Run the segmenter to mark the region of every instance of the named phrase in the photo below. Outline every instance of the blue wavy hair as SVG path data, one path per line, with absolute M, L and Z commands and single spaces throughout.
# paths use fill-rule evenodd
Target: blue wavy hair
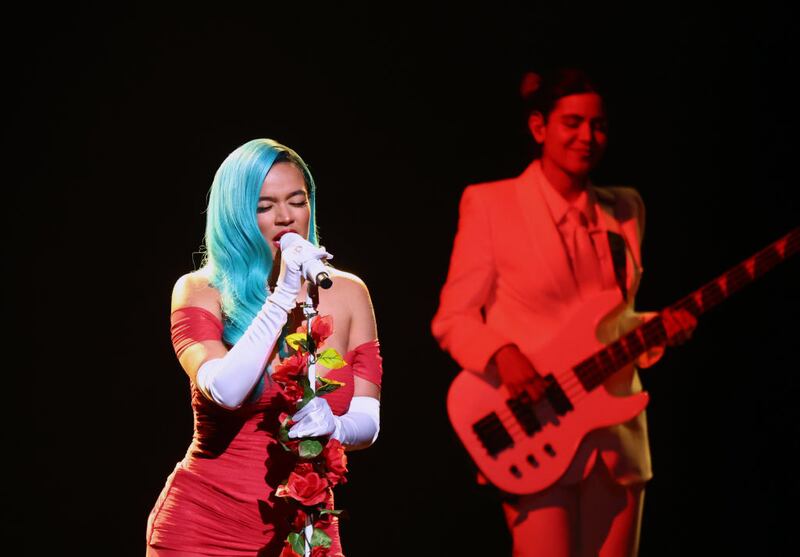
M 224 326 L 223 339 L 230 344 L 237 342 L 264 303 L 268 294 L 267 281 L 273 266 L 272 252 L 257 225 L 257 205 L 264 180 L 273 165 L 279 162 L 290 162 L 302 170 L 310 205 L 308 240 L 318 246 L 315 210 L 315 185 L 307 165 L 295 151 L 271 139 L 254 139 L 242 145 L 228 155 L 216 172 L 209 194 L 205 238 L 205 265 L 210 269 L 210 283 L 220 292 Z

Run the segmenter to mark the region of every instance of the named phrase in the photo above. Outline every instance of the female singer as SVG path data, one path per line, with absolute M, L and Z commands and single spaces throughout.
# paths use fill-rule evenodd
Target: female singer
M 304 273 L 308 266 L 332 257 L 318 245 L 315 209 L 315 185 L 306 164 L 295 151 L 270 139 L 255 139 L 234 150 L 219 167 L 210 190 L 205 241 L 208 255 L 201 269 L 182 276 L 174 286 L 171 309 L 172 339 L 178 359 L 190 382 L 195 434 L 184 458 L 175 467 L 150 514 L 147 529 L 147 556 L 156 557 L 227 555 L 267 557 L 280 555 L 298 514 L 288 500 L 275 493 L 292 469 L 293 460 L 278 440 L 281 413 L 293 408 L 294 401 L 270 375 L 288 353 L 284 337 L 302 325 L 302 305 L 309 293 L 315 299 L 318 315 L 332 317 L 333 331 L 324 344 L 343 355 L 348 365 L 330 371 L 318 363 L 316 373 L 344 383 L 344 387 L 312 400 L 294 415 L 288 437 L 332 436 L 348 449 L 365 448 L 374 442 L 379 432 L 379 403 L 382 368 L 374 313 L 366 285 L 357 276 L 326 266 L 334 284 L 328 290 L 308 286 Z M 328 555 L 342 555 L 335 516 L 324 529 L 332 541 Z

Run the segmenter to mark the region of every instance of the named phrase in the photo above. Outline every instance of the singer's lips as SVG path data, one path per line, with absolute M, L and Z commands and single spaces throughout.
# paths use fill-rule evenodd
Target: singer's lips
M 290 229 L 286 229 L 281 231 L 272 239 L 276 242 L 279 241 L 281 237 L 287 233 L 294 232 L 296 232 L 294 230 Z

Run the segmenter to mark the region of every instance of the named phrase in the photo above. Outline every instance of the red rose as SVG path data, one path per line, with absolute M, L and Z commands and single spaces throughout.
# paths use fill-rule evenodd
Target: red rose
M 317 347 L 321 347 L 325 340 L 331 336 L 333 332 L 333 317 L 329 315 L 325 316 L 320 316 L 313 320 L 311 334 Z
M 286 383 L 295 378 L 306 374 L 307 356 L 301 354 L 297 352 L 282 360 L 274 369 L 272 374 L 272 378 L 279 383 Z
M 288 542 L 284 542 L 284 546 L 282 551 L 278 557 L 303 557 L 294 551 L 291 546 Z
M 299 383 L 293 380 L 290 380 L 283 385 L 283 388 L 287 398 L 291 401 L 296 401 L 302 399 L 304 393 L 304 389 L 299 384 Z
M 326 500 L 327 496 L 328 481 L 315 472 L 309 472 L 302 475 L 292 471 L 289 476 L 287 483 L 278 487 L 276 491 L 276 495 L 282 497 L 291 497 L 304 505 L 311 506 L 321 503 Z
M 303 531 L 306 525 L 307 515 L 302 509 L 297 509 L 296 513 L 291 526 L 292 531 Z
M 295 467 L 293 471 L 297 474 L 301 476 L 306 476 L 307 474 L 315 472 L 313 464 L 309 462 L 298 462 Z
M 345 474 L 347 473 L 347 457 L 345 453 L 344 448 L 338 440 L 330 438 L 323 452 L 327 480 L 333 485 L 346 482 Z
M 311 335 L 317 348 L 321 347 L 325 340 L 333 334 L 333 317 L 329 315 L 324 316 L 319 316 L 314 319 L 312 323 L 312 328 Z M 307 333 L 307 326 L 304 324 L 297 328 L 296 333 Z
M 322 546 L 314 546 L 316 547 L 312 547 L 311 556 L 312 557 L 327 557 L 329 554 L 329 549 Z

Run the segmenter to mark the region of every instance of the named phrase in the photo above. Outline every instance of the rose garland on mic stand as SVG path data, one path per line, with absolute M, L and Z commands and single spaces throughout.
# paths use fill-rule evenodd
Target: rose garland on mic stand
M 286 344 L 295 351 L 275 368 L 271 378 L 283 387 L 289 400 L 297 401 L 293 412 L 280 414 L 279 440 L 284 449 L 295 455 L 294 468 L 285 482 L 278 487 L 275 494 L 295 503 L 296 512 L 292 525 L 293 530 L 287 537 L 280 557 L 326 557 L 332 541 L 322 528 L 330 524 L 331 517 L 340 515 L 343 511 L 328 508 L 333 486 L 346 482 L 347 461 L 343 446 L 337 439 L 316 437 L 289 439 L 288 431 L 292 424 L 291 417 L 316 396 L 331 392 L 345 384 L 340 382 L 316 376 L 314 368 L 318 362 L 331 370 L 348 365 L 334 348 L 317 351 L 334 330 L 332 316 L 317 316 L 315 287 L 309 280 L 308 293 L 303 309 L 307 324 L 285 338 Z

